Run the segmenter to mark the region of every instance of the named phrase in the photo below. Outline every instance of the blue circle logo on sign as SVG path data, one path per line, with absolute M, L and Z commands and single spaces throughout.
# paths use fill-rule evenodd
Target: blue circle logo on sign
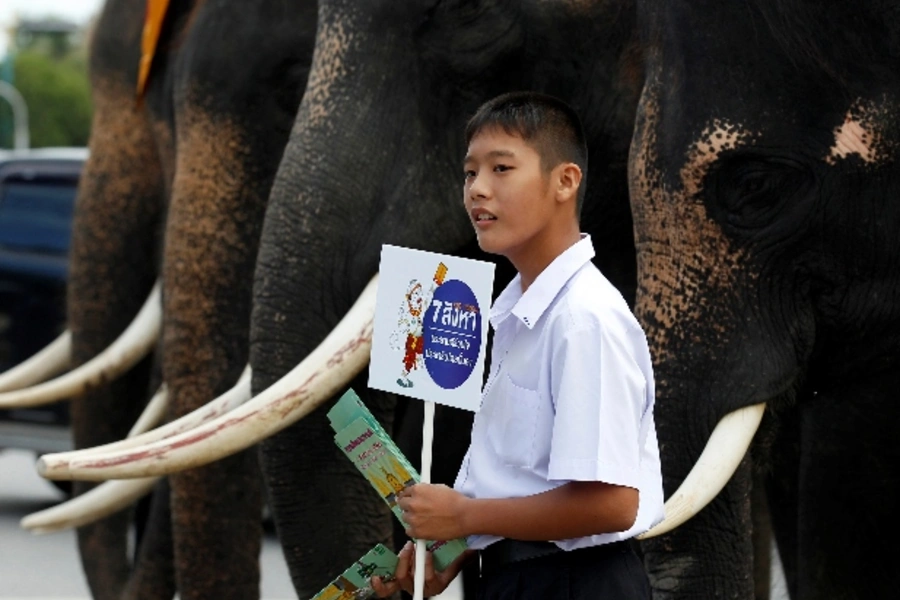
M 447 280 L 434 291 L 431 303 L 425 315 L 423 326 L 425 366 L 433 381 L 443 389 L 455 389 L 464 383 L 471 375 L 475 367 L 480 351 L 482 324 L 481 314 L 476 297 L 467 284 L 458 280 Z

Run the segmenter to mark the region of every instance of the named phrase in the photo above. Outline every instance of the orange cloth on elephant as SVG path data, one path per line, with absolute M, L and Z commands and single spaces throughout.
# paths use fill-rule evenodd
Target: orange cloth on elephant
M 411 334 L 408 334 L 405 346 L 405 355 L 403 361 L 404 367 L 407 372 L 414 370 L 417 355 L 422 354 L 424 349 L 424 340 L 423 336 L 415 336 Z
M 152 62 L 159 39 L 163 23 L 169 4 L 171 0 L 147 0 L 142 35 L 141 56 L 139 66 L 139 72 L 136 92 L 139 102 L 144 94 Z

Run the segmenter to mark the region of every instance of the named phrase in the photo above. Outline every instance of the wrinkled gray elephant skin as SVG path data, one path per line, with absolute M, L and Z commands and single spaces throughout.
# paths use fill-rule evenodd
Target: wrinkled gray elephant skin
M 883 557 L 893 556 L 892 522 L 900 499 L 900 405 L 895 401 L 900 377 L 900 208 L 896 201 L 900 187 L 900 14 L 895 4 L 866 0 L 850 3 L 752 0 L 745 2 L 639 0 L 639 26 L 646 62 L 646 83 L 639 107 L 629 169 L 638 256 L 637 312 L 649 333 L 658 376 L 656 417 L 667 496 L 684 480 L 718 420 L 737 408 L 765 402 L 768 410 L 754 447 L 724 491 L 706 508 L 676 531 L 643 544 L 656 598 L 753 598 L 749 500 L 753 468 L 765 478 L 772 520 L 792 599 L 861 599 L 893 596 L 896 578 Z

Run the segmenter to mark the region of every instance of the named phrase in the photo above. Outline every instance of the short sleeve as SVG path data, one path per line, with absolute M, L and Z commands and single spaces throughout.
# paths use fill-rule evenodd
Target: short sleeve
M 553 348 L 550 379 L 552 399 L 555 411 L 547 479 L 558 481 L 598 481 L 640 489 L 641 467 L 640 429 L 647 393 L 647 381 L 633 355 L 627 330 L 609 328 L 597 322 L 588 325 L 571 327 L 562 334 Z

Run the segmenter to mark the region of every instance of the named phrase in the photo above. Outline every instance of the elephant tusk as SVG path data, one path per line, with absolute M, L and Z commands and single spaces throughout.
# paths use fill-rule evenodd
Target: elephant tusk
M 167 387 L 164 382 L 151 399 L 129 432 L 126 438 L 133 438 L 152 429 L 163 420 L 168 404 L 169 397 Z
M 39 383 L 66 370 L 70 366 L 72 337 L 70 331 L 66 330 L 55 340 L 31 357 L 0 375 L 0 392 L 16 390 Z
M 70 463 L 90 456 L 122 451 L 151 443 L 188 431 L 229 412 L 249 400 L 251 396 L 251 369 L 247 365 L 233 387 L 222 395 L 208 403 L 199 409 L 161 427 L 145 432 L 135 432 L 137 423 L 127 439 L 95 447 L 69 452 L 48 454 L 41 457 L 38 464 L 38 470 L 45 477 L 52 479 L 63 479 L 68 478 Z M 144 420 L 156 397 L 148 405 L 138 422 Z
M 20 526 L 37 534 L 50 533 L 77 527 L 94 522 L 130 506 L 150 491 L 159 477 L 150 477 L 141 479 L 122 481 L 108 481 L 70 500 L 50 508 L 28 515 L 21 520 Z M 128 434 L 128 438 L 133 438 L 149 430 L 162 420 L 168 401 L 167 385 L 162 384 Z
M 159 477 L 148 477 L 139 479 L 119 481 L 107 481 L 85 493 L 59 505 L 28 515 L 21 520 L 20 526 L 37 534 L 50 533 L 73 528 L 92 523 L 128 507 L 152 490 Z
M 19 524 L 23 529 L 27 529 L 34 533 L 51 533 L 92 523 L 130 506 L 152 490 L 159 477 L 148 477 L 144 479 L 134 479 L 126 481 L 107 481 L 71 500 L 47 509 L 28 515 Z M 127 437 L 132 438 L 149 430 L 162 420 L 169 400 L 169 393 L 164 382 L 159 388 L 129 432 Z
M 765 402 L 731 412 L 720 420 L 711 435 L 702 453 L 688 475 L 676 491 L 665 504 L 665 519 L 646 532 L 638 536 L 639 539 L 646 539 L 667 533 L 684 523 L 705 507 L 726 485 L 742 460 L 760 424 L 765 408 Z
M 151 351 L 160 334 L 162 315 L 160 284 L 157 282 L 138 314 L 128 327 L 111 345 L 98 355 L 83 365 L 57 378 L 35 386 L 0 394 L 0 409 L 37 406 L 69 398 L 85 391 L 88 387 L 112 380 L 128 370 Z
M 292 424 L 313 410 L 344 387 L 369 362 L 378 276 L 372 279 L 348 313 L 317 348 L 280 380 L 246 403 L 227 414 L 184 433 L 125 452 L 96 454 L 70 463 L 68 477 L 81 480 L 96 480 L 134 478 L 167 474 L 207 464 L 249 447 Z M 50 476 L 42 459 L 38 463 L 38 470 L 46 477 Z

